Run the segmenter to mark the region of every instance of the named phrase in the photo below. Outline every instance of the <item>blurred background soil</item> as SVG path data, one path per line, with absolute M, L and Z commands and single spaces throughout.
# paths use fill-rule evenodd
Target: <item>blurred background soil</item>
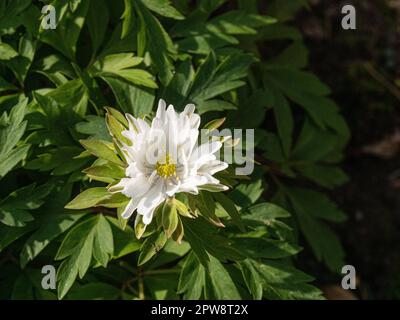
M 310 69 L 332 88 L 334 98 L 341 107 L 352 131 L 352 139 L 346 151 L 344 167 L 351 179 L 349 183 L 333 192 L 332 196 L 348 215 L 348 221 L 336 228 L 346 250 L 348 263 L 356 267 L 358 283 L 357 290 L 352 293 L 359 299 L 400 299 L 400 293 L 400 0 L 355 0 L 351 1 L 329 0 L 312 0 L 310 10 L 303 10 L 292 23 L 302 28 L 306 44 L 310 50 Z M 311 254 L 305 252 L 304 257 L 310 256 L 302 267 L 312 274 L 317 274 L 325 291 L 329 298 L 351 298 L 348 293 L 343 293 L 340 289 L 340 277 L 330 274 L 322 267 L 312 262 Z M 357 30 L 342 30 L 341 25 L 341 8 L 346 4 L 353 4 L 357 11 Z

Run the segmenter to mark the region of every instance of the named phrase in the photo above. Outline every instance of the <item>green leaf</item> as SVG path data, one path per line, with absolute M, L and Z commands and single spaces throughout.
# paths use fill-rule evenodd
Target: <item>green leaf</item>
M 288 194 L 291 200 L 296 206 L 298 208 L 305 213 L 316 218 L 319 218 L 330 221 L 339 222 L 345 221 L 346 217 L 345 213 L 341 211 L 335 203 L 329 199 L 329 197 L 322 193 L 310 189 L 302 188 L 296 188 L 292 187 L 288 189 Z
M 304 282 L 310 282 L 314 280 L 314 278 L 303 272 L 291 266 L 281 262 L 266 260 L 261 263 L 251 259 L 251 263 L 268 284 L 276 284 L 285 283 L 298 284 Z
M 191 230 L 190 226 L 188 226 L 186 221 L 186 223 L 184 223 L 185 234 L 185 238 L 189 243 L 195 255 L 200 262 L 203 266 L 208 266 L 209 261 L 209 257 L 206 250 L 203 240 L 196 232 L 195 230 Z
M 316 126 L 310 121 L 305 121 L 296 145 L 293 151 L 292 155 L 292 159 L 311 161 L 318 161 L 322 160 L 331 154 L 339 145 L 338 136 L 334 134 L 330 131 L 322 130 Z M 326 141 L 321 145 L 320 140 Z
M 142 1 L 135 1 L 133 3 L 138 16 L 140 26 L 139 32 L 139 36 L 142 41 L 138 41 L 138 47 L 139 55 L 143 55 L 146 49 L 149 53 L 152 61 L 159 75 L 161 81 L 165 86 L 171 79 L 173 74 L 172 69 L 171 56 L 175 56 L 176 51 L 170 37 L 157 18 L 153 16 L 143 4 Z
M 99 219 L 97 225 L 94 242 L 94 255 L 95 259 L 105 267 L 106 267 L 109 259 L 113 256 L 114 252 L 113 233 L 109 222 L 105 219 L 103 215 L 99 215 Z
M 245 229 L 239 213 L 233 201 L 225 195 L 221 193 L 213 193 L 213 197 L 220 203 L 223 208 L 231 217 L 233 222 L 238 226 L 241 231 L 244 231 Z
M 240 300 L 241 297 L 237 288 L 231 276 L 219 260 L 211 256 L 210 257 L 209 269 L 209 273 L 213 287 L 214 292 L 218 300 Z
M 214 200 L 209 192 L 201 191 L 199 196 L 197 197 L 193 197 L 189 200 L 196 204 L 191 208 L 195 207 L 196 208 L 195 212 L 201 215 L 207 220 L 213 224 L 219 227 L 224 227 L 224 225 L 220 219 L 216 214 L 216 205 Z
M 255 300 L 261 300 L 263 295 L 263 288 L 260 275 L 253 265 L 249 259 L 240 262 L 240 268 L 247 287 L 250 292 L 252 296 Z
M 212 50 L 200 66 L 196 72 L 194 80 L 194 82 L 191 89 L 192 95 L 196 96 L 196 95 L 200 94 L 201 90 L 206 87 L 212 78 L 215 73 L 215 70 L 217 66 L 217 63 L 215 54 Z
M 61 300 L 71 287 L 78 275 L 82 279 L 87 271 L 91 263 L 93 257 L 104 262 L 99 256 L 99 254 L 106 254 L 113 255 L 113 239 L 112 232 L 107 220 L 101 215 L 97 215 L 82 222 L 72 228 L 65 237 L 59 249 L 55 258 L 56 260 L 65 259 L 61 264 L 58 270 L 57 276 L 58 282 L 58 296 Z M 103 240 L 99 238 L 104 237 Z
M 79 147 L 73 146 L 64 147 L 54 148 L 45 153 L 37 155 L 37 158 L 32 160 L 25 165 L 26 169 L 42 171 L 50 171 L 54 175 L 60 176 L 71 173 L 80 169 L 88 162 L 88 159 L 80 159 L 76 158 L 76 154 L 77 156 L 81 150 Z
M 87 238 L 91 234 L 95 227 L 98 219 L 95 215 L 94 217 L 89 218 L 75 226 L 68 232 L 59 248 L 55 258 L 57 260 L 61 260 L 73 255 L 76 251 L 80 250 L 82 246 L 85 242 Z
M 9 60 L 17 56 L 18 56 L 18 52 L 14 50 L 11 46 L 6 43 L 0 43 L 0 60 Z
M 249 184 L 240 184 L 231 192 L 232 196 L 239 205 L 243 208 L 245 208 L 253 204 L 259 199 L 262 194 L 263 190 L 262 183 L 261 179 L 256 181 Z
M 140 239 L 143 235 L 145 232 L 147 225 L 143 223 L 143 219 L 141 216 L 136 219 L 138 219 L 137 222 L 135 220 L 135 235 L 137 239 Z M 161 205 L 161 209 L 163 206 L 164 205 Z M 159 216 L 160 216 L 160 214 L 156 215 Z M 157 211 L 160 209 L 156 209 Z M 129 205 L 129 204 L 130 203 L 126 204 Z
M 165 234 L 167 238 L 170 238 L 171 236 L 174 232 L 178 225 L 179 220 L 175 201 L 169 200 L 167 200 L 164 204 L 162 211 L 162 222 Z
M 5 209 L 0 207 L 0 222 L 1 222 L 6 225 L 11 226 L 17 227 L 21 227 L 25 226 L 27 222 L 33 221 L 34 219 L 32 215 L 26 211 L 22 210 L 15 210 Z
M 260 203 L 250 207 L 246 211 L 250 213 L 242 217 L 245 219 L 259 221 L 268 224 L 269 221 L 273 219 L 290 217 L 290 213 L 284 209 L 272 203 Z
M 98 206 L 100 206 L 108 208 L 115 208 L 119 209 L 126 206 L 125 205 L 129 202 L 129 197 L 126 196 L 121 193 L 113 193 L 109 198 L 102 200 L 98 203 Z
M 97 52 L 101 45 L 107 32 L 107 28 L 109 19 L 109 10 L 107 4 L 105 0 L 98 0 L 95 2 L 91 0 L 87 15 L 87 24 L 91 39 L 93 50 L 93 57 Z
M 153 80 L 154 78 L 151 74 L 146 71 L 138 69 L 126 69 L 128 70 L 123 70 L 119 71 L 117 76 L 122 78 L 135 85 L 145 86 L 146 87 L 154 89 L 159 87 L 157 85 Z M 102 75 L 105 76 L 110 76 L 110 75 L 106 73 Z
M 342 185 L 349 181 L 349 177 L 347 175 L 343 170 L 338 167 L 335 167 L 323 165 L 317 165 L 311 164 L 307 166 L 300 166 L 296 168 L 303 176 L 320 185 L 324 187 L 332 189 Z
M 64 297 L 73 284 L 78 274 L 78 264 L 76 263 L 76 259 L 67 259 L 62 262 L 59 267 L 57 271 L 58 287 L 58 298 L 61 299 Z
M 124 166 L 124 163 L 119 158 L 115 152 L 114 152 L 112 144 L 111 144 L 106 141 L 100 140 L 95 140 L 90 139 L 86 140 L 80 140 L 80 142 L 85 148 L 87 150 L 91 153 L 99 158 L 107 160 L 115 164 L 120 166 Z
M 335 205 L 326 198 L 322 197 L 322 203 L 327 205 L 326 211 L 322 211 L 324 207 L 314 207 L 314 201 L 318 201 L 320 194 L 317 198 L 313 197 L 311 202 L 313 192 L 303 191 L 299 191 L 302 189 L 292 189 L 289 194 L 290 200 L 296 213 L 300 227 L 313 251 L 318 260 L 324 261 L 331 270 L 337 273 L 344 264 L 344 252 L 339 240 L 329 227 L 317 219 L 323 217 L 328 220 L 341 221 L 344 217 L 343 213 L 338 210 Z M 303 195 L 307 196 L 304 198 L 298 197 Z
M 237 110 L 237 106 L 229 102 L 222 100 L 216 99 L 212 99 L 210 100 L 198 102 L 197 106 L 198 112 L 199 114 L 203 114 L 207 112 L 214 111 L 236 110 Z
M 17 90 L 17 87 L 10 83 L 0 76 L 0 92 L 2 92 L 12 90 Z
M 176 206 L 177 212 L 181 215 L 185 217 L 192 218 L 194 217 L 190 214 L 189 209 L 184 203 L 175 198 L 173 198 L 174 205 Z
M 97 61 L 89 68 L 89 72 L 95 76 L 104 77 L 109 77 L 122 78 L 127 81 L 135 85 L 140 85 L 151 88 L 157 88 L 157 84 L 153 80 L 154 77 L 151 74 L 144 70 L 131 68 L 140 64 L 144 60 L 139 57 L 134 57 L 133 54 L 123 53 L 119 53 L 117 54 L 112 54 L 101 58 Z
M 189 253 L 184 263 L 180 274 L 178 286 L 178 293 L 183 293 L 185 298 L 189 300 L 198 300 L 201 298 L 204 285 L 205 277 L 205 270 L 203 266 L 199 262 L 196 257 L 193 253 Z
M 10 227 L 3 224 L 0 224 L 0 232 L 2 236 L 0 240 L 0 252 L 4 250 L 4 248 L 5 248 L 24 235 L 30 232 L 35 229 L 36 226 L 33 224 L 29 224 L 23 227 L 16 228 L 14 227 Z
M 139 266 L 144 264 L 148 261 L 161 250 L 164 246 L 167 240 L 167 237 L 164 232 L 157 232 L 155 233 L 154 233 L 145 240 L 142 246 L 140 254 L 138 260 L 138 264 Z
M 125 38 L 128 34 L 133 25 L 132 21 L 133 13 L 133 9 L 132 0 L 124 0 L 124 4 L 125 8 L 121 18 L 123 21 L 122 28 L 121 39 Z
M 172 6 L 170 5 L 170 1 L 168 0 L 141 0 L 146 7 L 151 10 L 161 15 L 162 16 L 179 20 L 184 19 L 184 16 L 177 10 Z
M 306 68 L 308 61 L 308 51 L 304 44 L 300 41 L 295 41 L 286 48 L 277 56 L 267 61 L 267 64 L 270 64 L 274 66 L 280 66 L 292 68 Z
M 25 113 L 28 100 L 24 99 L 12 108 L 10 114 L 3 113 L 0 119 L 0 178 L 4 177 L 13 168 L 22 160 L 26 158 L 27 153 L 29 149 L 29 145 L 23 145 L 17 146 L 25 131 L 27 122 L 23 120 Z
M 260 239 L 254 238 L 234 238 L 233 241 L 233 246 L 240 252 L 248 257 L 255 258 L 263 258 L 276 259 L 285 258 L 298 253 L 302 249 L 294 244 L 289 243 L 285 240 Z
M 207 268 L 209 261 L 209 254 L 217 258 L 222 261 L 243 259 L 243 255 L 231 245 L 231 240 L 217 234 L 217 229 L 205 220 L 200 217 L 196 219 L 181 218 L 185 232 L 185 240 L 188 241 L 194 253 L 202 265 Z
M 3 159 L 7 162 L 2 162 L 0 166 L 0 177 L 4 176 L 10 171 L 20 162 L 26 158 L 30 145 L 28 145 L 24 146 L 18 147 L 9 152 L 6 159 Z M 0 157 L 0 161 L 3 160 Z
M 73 287 L 66 297 L 67 300 L 115 300 L 120 294 L 120 290 L 117 288 L 107 283 L 97 282 L 92 282 L 79 286 Z
M 80 133 L 87 135 L 89 135 L 91 139 L 96 140 L 97 140 L 111 141 L 111 138 L 106 126 L 105 122 L 103 117 L 96 116 L 92 115 L 88 115 L 85 122 L 80 122 L 75 125 L 75 129 Z
M 246 54 L 238 54 L 226 57 L 219 65 L 216 65 L 216 59 L 215 54 L 211 52 L 197 72 L 195 78 L 191 91 L 190 98 L 197 103 L 208 100 L 229 91 L 238 88 L 246 83 L 238 80 L 246 76 L 248 68 L 253 61 L 253 56 Z
M 90 232 L 87 236 L 83 243 L 80 250 L 79 255 L 76 259 L 76 263 L 78 264 L 78 273 L 80 278 L 83 278 L 89 267 L 92 259 L 93 244 L 94 238 L 94 233 Z M 75 256 L 74 256 L 70 259 L 72 260 Z
M 278 128 L 279 135 L 281 140 L 283 150 L 284 150 L 286 157 L 289 157 L 292 145 L 292 137 L 294 124 L 293 123 L 293 118 L 291 110 L 288 102 L 284 96 L 280 94 L 276 94 L 274 104 L 274 112 Z
M 127 128 L 119 121 L 113 116 L 107 112 L 106 117 L 106 122 L 108 130 L 112 137 L 121 142 L 123 142 L 128 145 L 130 145 L 129 139 L 123 136 L 122 132 L 126 130 Z
M 108 84 L 111 88 L 117 100 L 120 109 L 126 112 L 131 114 L 136 117 L 142 117 L 151 112 L 155 98 L 154 90 L 146 88 L 142 88 L 138 86 L 134 86 L 119 79 L 108 77 L 102 77 Z
M 15 57 L 10 61 L 8 66 L 12 69 L 14 74 L 22 86 L 29 70 L 30 66 L 33 61 L 36 49 L 36 41 L 34 41 L 30 35 L 26 35 L 20 38 L 18 52 L 19 50 L 19 56 Z
M 50 243 L 53 240 L 73 226 L 78 220 L 85 215 L 81 213 L 75 213 L 73 214 L 56 214 L 58 215 L 48 214 L 44 215 L 40 220 L 40 226 L 28 239 L 25 243 L 22 250 L 20 254 L 20 263 L 22 268 L 24 268 L 28 262 L 32 260 L 40 254 Z
M 163 94 L 164 100 L 167 101 L 175 106 L 182 106 L 189 100 L 187 100 L 191 86 L 193 82 L 195 73 L 193 68 L 191 59 L 187 59 L 177 64 L 173 77 L 164 90 Z
M 123 128 L 128 128 L 128 122 L 125 116 L 119 111 L 115 109 L 110 107 L 106 107 L 107 114 L 111 116 L 122 125 L 125 127 Z
M 33 221 L 33 216 L 27 211 L 39 208 L 43 203 L 42 199 L 48 195 L 51 190 L 48 186 L 44 185 L 35 189 L 35 183 L 30 185 L 19 189 L 13 192 L 6 198 L 0 201 L 0 222 L 10 226 L 21 227 L 25 226 L 27 222 Z
M 313 280 L 313 278 L 289 265 L 284 263 L 273 261 L 265 261 L 261 262 L 253 260 L 249 260 L 250 263 L 259 274 L 262 279 L 265 297 L 269 299 L 302 299 L 300 300 L 309 299 L 323 299 L 322 294 L 320 290 L 307 283 Z
M 0 35 L 13 34 L 16 30 L 24 21 L 24 13 L 27 9 L 31 2 L 30 0 L 17 0 L 13 1 L 3 1 L 0 7 L 2 9 L 0 12 L 2 14 L 2 18 L 0 21 Z
M 96 188 L 91 188 L 84 191 L 77 196 L 64 207 L 67 209 L 76 209 L 74 210 L 89 208 L 95 206 L 100 202 L 103 200 L 108 199 L 111 195 L 105 187 L 94 187 Z
M 109 221 L 112 231 L 113 235 L 113 239 L 114 249 L 113 259 L 119 258 L 126 255 L 139 250 L 142 244 L 138 239 L 136 239 L 134 230 L 128 225 L 122 230 L 117 219 L 108 216 L 107 219 Z
M 314 75 L 310 73 L 301 71 L 294 69 L 290 68 L 274 67 L 268 67 L 267 76 L 269 80 L 275 84 L 286 94 L 290 97 L 295 96 L 297 92 L 306 92 L 318 95 L 326 95 L 330 94 L 330 89 L 325 85 Z
M 222 118 L 220 119 L 216 119 L 212 120 L 205 125 L 204 125 L 203 129 L 206 129 L 210 131 L 217 129 L 225 122 L 226 118 Z
M 84 24 L 90 1 L 81 1 L 77 2 L 78 6 L 76 10 L 72 10 L 68 5 L 68 3 L 58 1 L 55 5 L 57 22 L 57 29 L 49 31 L 42 28 L 40 29 L 39 38 L 42 42 L 47 43 L 55 49 L 61 52 L 71 60 L 75 62 L 75 56 L 77 49 L 77 44 L 80 33 Z
M 121 179 L 125 177 L 125 171 L 120 167 L 111 163 L 107 163 L 109 164 L 101 165 L 95 165 L 84 170 L 83 171 L 89 177 L 92 179 L 105 182 L 107 183 L 111 183 L 115 181 L 116 180 Z

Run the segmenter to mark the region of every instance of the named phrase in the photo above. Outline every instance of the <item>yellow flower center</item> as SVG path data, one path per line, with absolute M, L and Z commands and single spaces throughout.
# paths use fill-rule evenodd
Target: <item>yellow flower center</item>
M 157 174 L 161 177 L 165 179 L 170 177 L 171 176 L 175 176 L 176 174 L 176 166 L 174 163 L 170 163 L 171 159 L 169 154 L 167 154 L 165 158 L 165 162 L 159 163 L 161 162 L 157 162 L 156 167 Z

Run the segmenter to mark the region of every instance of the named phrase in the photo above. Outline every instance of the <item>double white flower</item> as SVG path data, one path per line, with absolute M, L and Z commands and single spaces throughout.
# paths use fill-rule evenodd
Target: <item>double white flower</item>
M 123 143 L 121 148 L 126 158 L 128 165 L 125 172 L 126 178 L 121 179 L 119 183 L 111 188 L 111 192 L 120 192 L 131 199 L 122 214 L 122 218 L 128 218 L 137 210 L 136 224 L 141 216 L 144 225 L 151 223 L 155 209 L 165 200 L 177 193 L 183 192 L 198 194 L 199 187 L 211 185 L 225 191 L 228 187 L 220 185 L 220 181 L 211 175 L 228 167 L 227 163 L 218 160 L 215 154 L 222 146 L 221 141 L 209 141 L 198 146 L 200 120 L 200 116 L 194 113 L 196 107 L 192 104 L 188 104 L 182 113 L 177 113 L 171 104 L 167 109 L 165 101 L 160 99 L 156 116 L 150 125 L 144 120 L 135 118 L 127 113 L 126 117 L 129 123 L 129 129 L 121 133 L 132 143 L 130 145 Z

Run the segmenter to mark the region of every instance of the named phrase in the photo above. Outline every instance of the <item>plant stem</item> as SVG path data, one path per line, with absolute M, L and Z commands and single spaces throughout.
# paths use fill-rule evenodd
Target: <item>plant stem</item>
M 145 300 L 144 290 L 144 286 L 142 274 L 140 274 L 138 278 L 138 283 L 139 299 L 141 300 Z
M 151 275 L 166 274 L 170 274 L 179 273 L 180 271 L 180 269 L 159 269 L 157 270 L 151 270 L 145 271 L 144 270 L 143 275 Z

